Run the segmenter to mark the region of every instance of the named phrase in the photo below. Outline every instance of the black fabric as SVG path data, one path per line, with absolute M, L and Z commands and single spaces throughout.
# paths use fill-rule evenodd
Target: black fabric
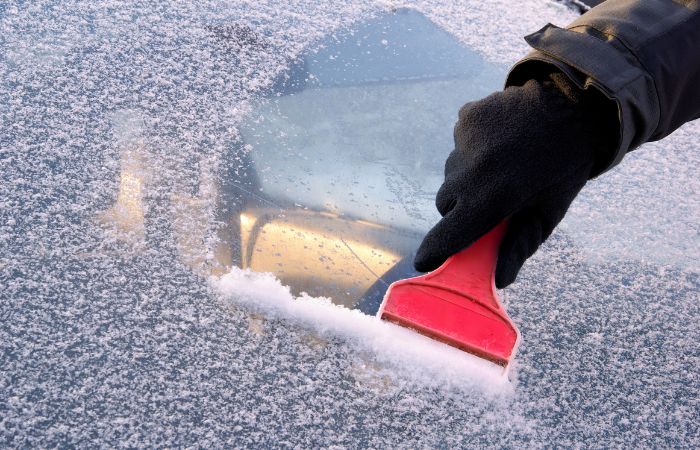
M 462 110 L 455 132 L 456 148 L 447 161 L 445 181 L 436 201 L 439 210 L 444 217 L 425 238 L 415 258 L 416 268 L 423 271 L 435 269 L 449 256 L 466 247 L 504 218 L 510 217 L 509 228 L 501 248 L 496 276 L 497 286 L 504 287 L 512 282 L 523 263 L 550 234 L 586 181 L 618 164 L 626 153 L 646 142 L 663 138 L 686 122 L 700 117 L 700 0 L 609 0 L 587 12 L 565 29 L 549 25 L 525 38 L 535 50 L 513 67 L 506 82 L 506 90 L 465 106 Z
M 619 163 L 626 153 L 646 142 L 663 138 L 685 123 L 700 117 L 700 0 L 608 0 L 584 14 L 564 29 L 549 25 L 525 38 L 534 50 L 512 68 L 506 82 L 507 86 L 520 85 L 536 76 L 542 64 L 546 64 L 564 73 L 579 86 L 593 86 L 617 103 L 619 112 L 620 136 L 616 147 L 608 161 L 602 161 L 594 175 L 604 172 Z
M 496 286 L 502 288 L 513 282 L 522 265 L 551 233 L 563 217 L 572 201 L 586 183 L 597 160 L 608 157 L 617 140 L 617 109 L 615 104 L 595 90 L 581 90 L 562 73 L 552 73 L 543 81 L 528 80 L 523 86 L 511 87 L 463 107 L 454 131 L 455 147 L 445 164 L 445 180 L 437 195 L 436 205 L 443 218 L 425 237 L 417 253 L 414 263 L 418 271 L 433 271 L 451 255 L 465 248 L 508 216 L 509 225 L 500 249 L 496 273 Z

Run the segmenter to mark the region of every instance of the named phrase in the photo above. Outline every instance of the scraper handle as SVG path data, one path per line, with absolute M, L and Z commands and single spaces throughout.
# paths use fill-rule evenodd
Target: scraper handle
M 502 308 L 495 293 L 495 271 L 500 245 L 507 228 L 507 220 L 504 220 L 468 247 L 447 259 L 438 269 L 424 276 L 424 280 L 464 292 L 468 292 L 480 299 L 489 299 L 488 303 L 500 310 Z

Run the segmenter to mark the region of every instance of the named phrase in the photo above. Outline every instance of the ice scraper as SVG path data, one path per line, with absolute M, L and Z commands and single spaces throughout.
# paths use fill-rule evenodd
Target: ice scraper
M 504 221 L 467 248 L 449 258 L 444 264 L 434 271 L 424 275 L 395 282 L 390 285 L 377 314 L 380 318 L 414 330 L 422 334 L 507 368 L 514 355 L 519 338 L 519 332 L 500 303 L 494 284 L 494 275 L 499 246 L 507 225 Z

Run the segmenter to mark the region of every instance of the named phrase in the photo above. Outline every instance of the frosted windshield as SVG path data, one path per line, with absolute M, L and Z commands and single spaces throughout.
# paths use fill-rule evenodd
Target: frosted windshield
M 411 274 L 411 254 L 438 215 L 433 204 L 445 157 L 452 148 L 452 127 L 461 104 L 500 88 L 506 68 L 529 50 L 522 37 L 549 22 L 564 26 L 578 16 L 560 1 L 411 0 L 413 10 L 393 9 L 388 1 L 274 1 L 48 0 L 0 4 L 0 447 L 63 448 L 81 447 L 332 448 L 698 448 L 700 241 L 700 122 L 689 123 L 667 138 L 636 150 L 611 172 L 588 184 L 546 244 L 524 265 L 517 282 L 502 293 L 509 313 L 523 333 L 513 381 L 489 390 L 462 357 L 431 350 L 369 316 L 390 280 Z

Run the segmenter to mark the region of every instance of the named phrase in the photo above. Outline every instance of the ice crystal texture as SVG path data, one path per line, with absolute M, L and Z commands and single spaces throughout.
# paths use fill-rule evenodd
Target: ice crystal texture
M 230 156 L 231 143 L 240 140 L 240 127 L 292 60 L 320 39 L 401 7 L 414 8 L 485 60 L 504 69 L 527 51 L 522 36 L 550 22 L 564 26 L 575 14 L 558 4 L 545 1 L 418 1 L 414 2 L 214 1 L 65 1 L 3 2 L 0 7 L 0 445 L 4 447 L 292 447 L 296 448 L 615 447 L 699 447 L 700 341 L 700 237 L 700 122 L 690 123 L 662 142 L 647 145 L 627 157 L 619 167 L 587 186 L 556 233 L 522 271 L 518 282 L 505 292 L 508 308 L 523 336 L 512 384 L 492 386 L 475 368 L 460 379 L 463 366 L 452 352 L 431 351 L 408 335 L 403 349 L 396 333 L 360 314 L 308 296 L 298 298 L 272 277 L 220 266 L 222 212 L 218 204 L 220 184 L 243 170 L 244 162 Z M 406 199 L 406 210 L 431 199 Z M 409 183 L 395 186 L 396 192 L 413 193 Z

